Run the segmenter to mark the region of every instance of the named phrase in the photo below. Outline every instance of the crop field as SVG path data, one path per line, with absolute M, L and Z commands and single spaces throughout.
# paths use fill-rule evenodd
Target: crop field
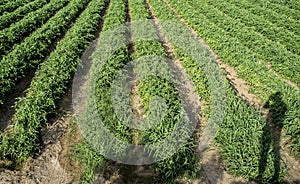
M 0 183 L 182 183 L 300 183 L 300 1 L 294 0 L 0 0 Z

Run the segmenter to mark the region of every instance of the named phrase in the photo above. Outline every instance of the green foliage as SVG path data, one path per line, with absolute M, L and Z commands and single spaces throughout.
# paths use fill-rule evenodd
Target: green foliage
M 172 133 L 184 114 L 181 101 L 177 90 L 170 78 L 164 78 L 152 76 L 141 78 L 138 87 L 138 93 L 145 107 L 146 112 L 148 119 L 150 114 L 149 104 L 153 97 L 158 96 L 163 98 L 167 106 L 167 110 L 160 124 L 151 129 L 145 131 L 139 134 L 143 144 L 151 144 L 163 140 Z M 195 166 L 196 162 L 198 161 L 195 155 L 195 147 L 193 138 L 190 138 L 186 144 L 176 152 L 173 156 L 153 164 L 152 167 L 158 176 L 157 180 L 161 183 L 169 183 L 175 182 L 175 180 L 178 176 L 182 176 L 186 172 L 191 171 Z M 167 55 L 164 50 L 162 43 L 155 40 L 149 41 L 139 41 L 134 43 L 134 51 L 133 58 L 137 59 L 144 56 L 161 56 L 163 57 Z M 129 0 L 129 6 L 132 21 L 144 20 L 150 17 L 150 13 L 144 1 L 140 0 Z M 154 26 L 145 28 L 137 33 L 135 30 L 134 26 L 132 27 L 133 37 L 139 37 L 139 35 L 151 35 L 152 39 L 157 37 L 155 27 Z M 172 79 L 172 71 L 167 67 L 165 59 L 161 59 L 157 62 L 164 63 L 159 68 Z M 138 69 L 143 71 L 146 73 L 151 73 L 148 68 L 141 64 Z M 174 144 L 181 141 L 179 137 Z M 163 153 L 148 153 L 154 155 Z M 189 130 L 181 130 L 190 133 Z M 173 149 L 169 147 L 169 151 Z M 155 62 L 152 60 L 151 64 Z
M 105 62 L 101 69 L 101 73 L 90 73 L 93 77 L 97 76 L 96 91 L 91 95 L 95 95 L 99 117 L 107 127 L 117 138 L 128 142 L 131 138 L 130 137 L 129 128 L 121 122 L 115 114 L 112 104 L 111 97 L 111 88 L 114 80 L 119 71 L 125 66 L 129 59 L 126 43 L 126 29 L 121 29 L 117 30 L 116 34 L 109 34 L 110 37 L 103 38 L 106 40 L 110 40 L 111 41 L 107 46 L 105 41 L 101 42 L 102 38 L 100 34 L 100 39 L 99 44 L 102 47 L 97 47 L 100 49 L 110 48 L 109 45 L 121 45 L 121 48 L 111 55 L 109 59 Z M 111 2 L 109 9 L 107 13 L 104 17 L 103 31 L 125 24 L 126 18 L 125 5 L 123 1 L 119 0 L 116 0 Z M 97 48 L 95 52 L 92 58 L 96 61 L 100 60 L 102 56 L 98 54 Z
M 265 102 L 268 98 L 272 94 L 278 91 L 283 94 L 283 101 L 288 105 L 287 115 L 284 122 L 284 127 L 287 131 L 286 136 L 291 139 L 290 144 L 295 155 L 299 157 L 300 150 L 299 117 L 298 115 L 300 112 L 299 108 L 300 94 L 296 89 L 279 78 L 271 71 L 267 67 L 264 61 L 252 50 L 242 44 L 240 40 L 233 35 L 229 35 L 225 30 L 220 28 L 218 24 L 214 24 L 201 13 L 207 12 L 209 10 L 201 11 L 193 8 L 197 4 L 186 3 L 184 6 L 180 3 L 170 0 L 169 2 L 197 33 L 201 38 L 205 40 L 214 51 L 222 60 L 225 63 L 235 68 L 236 71 L 241 78 L 245 79 L 250 88 L 251 92 L 256 94 Z M 286 70 L 282 69 L 283 72 L 288 72 L 294 76 L 300 76 L 296 73 L 287 69 Z M 224 25 L 220 24 L 221 27 L 231 23 L 225 22 Z M 199 3 L 199 7 L 205 6 Z M 290 61 L 288 62 L 292 65 L 295 65 Z
M 262 7 L 255 3 L 250 2 L 246 0 L 230 0 L 229 2 L 233 4 L 237 7 L 243 11 L 245 10 L 249 12 L 249 15 L 258 16 L 260 17 L 260 21 L 265 22 L 267 21 L 272 23 L 277 27 L 281 27 L 286 29 L 286 31 L 290 31 L 295 33 L 299 35 L 300 31 L 300 26 L 299 21 L 293 19 L 286 15 L 279 13 L 275 10 L 269 9 L 271 8 L 266 8 Z M 265 29 L 270 29 L 267 27 L 265 27 Z
M 93 33 L 97 30 L 102 13 L 108 1 L 92 0 L 73 0 L 65 7 L 69 0 L 50 0 L 37 1 L 23 0 L 9 1 L 5 0 L 0 2 L 0 30 L 0 44 L 1 69 L 0 76 L 0 103 L 15 86 L 16 82 L 30 70 L 40 65 L 24 98 L 20 98 L 16 105 L 16 112 L 12 128 L 0 135 L 0 159 L 14 160 L 14 166 L 18 166 L 30 156 L 34 156 L 39 150 L 39 129 L 47 122 L 47 118 L 55 112 L 59 100 L 66 90 L 80 61 L 80 56 L 94 37 Z M 187 1 L 169 0 L 170 3 L 187 22 L 210 46 L 220 57 L 222 61 L 234 67 L 240 77 L 244 78 L 252 91 L 265 102 L 271 103 L 270 110 L 275 112 L 283 125 L 292 150 L 296 156 L 300 157 L 300 92 L 279 78 L 267 68 L 266 63 L 270 62 L 276 72 L 300 85 L 299 67 L 300 61 L 299 27 L 300 14 L 298 1 L 261 0 L 252 2 L 232 0 L 215 0 Z M 91 76 L 96 76 L 96 99 L 98 113 L 104 124 L 118 139 L 132 143 L 133 136 L 138 136 L 142 144 L 155 143 L 166 138 L 174 129 L 182 114 L 184 114 L 175 85 L 166 78 L 150 77 L 141 78 L 138 87 L 138 93 L 145 108 L 147 118 L 151 113 L 150 102 L 156 95 L 164 98 L 168 107 L 167 112 L 160 124 L 153 129 L 142 131 L 130 129 L 115 115 L 111 99 L 111 92 L 113 81 L 118 73 L 130 60 L 148 56 L 168 56 L 158 40 L 135 42 L 133 48 L 134 53 L 129 54 L 126 44 L 128 32 L 122 28 L 106 40 L 113 40 L 109 43 L 101 42 L 93 56 L 94 61 L 101 60 L 100 50 L 109 45 L 123 45 L 104 63 L 101 73 L 92 73 Z M 267 120 L 258 111 L 239 98 L 228 83 L 229 90 L 227 95 L 226 114 L 223 122 L 219 128 L 215 142 L 218 146 L 226 169 L 234 175 L 254 179 L 259 176 L 261 182 L 269 182 L 278 168 L 273 164 L 276 160 L 275 147 L 265 147 L 264 142 L 273 142 L 274 134 L 268 130 Z M 198 171 L 194 169 L 198 160 L 195 154 L 194 137 L 190 139 L 180 150 L 170 157 L 151 166 L 157 175 L 157 183 L 175 183 L 174 179 L 187 173 L 191 175 Z M 182 63 L 194 84 L 200 98 L 205 104 L 205 111 L 200 112 L 208 119 L 212 104 L 211 93 L 206 76 L 201 66 L 186 53 L 179 48 L 175 47 L 176 56 Z M 94 183 L 97 171 L 108 162 L 90 146 L 84 139 L 74 150 L 74 159 L 83 166 L 81 178 L 83 183 Z M 126 22 L 126 2 L 122 0 L 111 0 L 108 12 L 104 18 L 103 30 L 107 31 Z M 146 20 L 152 17 L 144 0 L 129 0 L 129 11 L 132 21 Z M 149 0 L 156 16 L 160 19 L 171 20 L 181 24 L 178 19 L 163 1 Z M 132 37 L 146 35 L 152 38 L 158 38 L 156 28 L 148 25 L 140 32 L 132 25 Z M 50 49 L 65 33 L 73 21 L 84 8 L 86 8 L 44 63 L 40 64 L 50 53 Z M 282 92 L 283 107 L 267 99 L 276 91 Z M 280 167 L 279 182 L 286 174 L 285 167 Z M 141 64 L 138 69 L 145 73 L 150 69 Z M 172 75 L 172 71 L 161 67 L 163 72 Z M 262 163 L 266 165 L 264 172 L 260 172 Z M 203 60 L 211 57 L 204 53 Z M 149 153 L 152 157 L 159 153 Z M 40 25 L 42 27 L 33 32 Z M 160 58 L 159 62 L 166 62 Z M 183 130 L 185 134 L 190 132 Z
M 94 76 L 99 76 L 96 86 L 95 96 L 96 100 L 99 117 L 103 123 L 117 138 L 128 142 L 131 139 L 130 136 L 129 128 L 121 122 L 115 114 L 111 99 L 111 88 L 115 77 L 118 73 L 125 65 L 128 62 L 127 49 L 125 46 L 112 55 L 102 68 L 100 75 L 94 74 Z M 124 46 L 125 44 L 125 38 L 124 40 Z M 116 35 L 111 35 L 114 36 Z
M 5 98 L 6 94 L 10 92 L 15 86 L 17 81 L 25 76 L 26 72 L 37 67 L 37 65 L 49 55 L 52 47 L 62 35 L 64 35 L 67 30 L 72 22 L 85 7 L 89 0 L 73 0 L 67 6 L 62 9 L 45 24 L 40 28 L 28 37 L 20 44 L 15 46 L 11 52 L 2 58 L 0 65 L 2 66 L 0 74 L 0 103 Z M 56 0 L 51 3 L 47 4 L 51 7 L 55 7 L 57 8 L 61 7 L 69 1 L 67 0 Z
M 266 126 L 266 120 L 254 109 L 248 106 L 244 101 L 239 98 L 232 91 L 228 94 L 229 96 L 227 102 L 227 113 L 222 124 L 221 125 L 216 140 L 217 143 L 221 149 L 221 154 L 223 158 L 226 169 L 235 175 L 239 175 L 253 179 L 257 178 L 259 174 L 263 174 L 263 180 L 267 181 L 273 177 L 274 171 L 274 165 L 271 164 L 275 156 L 268 152 L 261 156 L 264 146 L 261 141 L 265 137 L 267 141 L 272 142 L 273 138 L 263 132 L 263 127 Z M 259 173 L 259 165 L 262 161 L 262 157 L 266 157 L 267 159 L 265 163 L 266 169 L 264 173 Z M 282 180 L 285 173 L 285 169 L 283 165 L 281 168 L 280 179 Z
M 162 183 L 175 183 L 175 179 L 179 176 L 184 176 L 182 175 L 193 177 L 199 172 L 200 168 L 201 167 L 197 165 L 198 159 L 195 155 L 195 145 L 191 139 L 187 144 L 183 146 L 180 150 L 170 157 L 162 161 L 155 163 L 154 164 L 154 169 L 156 173 L 159 177 L 157 178 L 157 182 Z
M 280 27 L 265 20 L 260 17 L 256 16 L 253 14 L 249 14 L 249 12 L 242 9 L 228 2 L 223 0 L 214 1 L 208 0 L 208 4 L 213 6 L 218 9 L 225 14 L 233 19 L 232 24 L 240 24 L 236 22 L 240 22 L 245 25 L 244 28 L 250 30 L 248 35 L 244 35 L 248 37 L 249 34 L 257 35 L 256 41 L 259 38 L 257 33 L 264 35 L 260 37 L 261 42 L 268 41 L 271 43 L 267 46 L 265 45 L 257 49 L 253 49 L 250 44 L 244 44 L 246 45 L 254 50 L 258 53 L 262 55 L 269 60 L 273 60 L 276 61 L 268 52 L 275 53 L 276 53 L 274 47 L 281 51 L 280 54 L 283 55 L 283 58 L 287 58 L 293 62 L 296 62 L 296 57 L 289 57 L 290 54 L 283 52 L 285 49 L 295 54 L 300 55 L 300 36 L 298 33 L 299 29 L 297 32 L 293 33 L 286 29 Z M 281 58 L 277 58 L 282 62 L 286 62 L 288 61 Z M 240 30 L 241 34 L 244 34 L 244 31 Z M 273 42 L 278 42 L 281 44 L 276 44 Z M 246 16 L 240 16 L 242 15 L 248 15 Z M 268 51 L 267 53 L 266 49 L 267 47 Z M 300 26 L 299 22 L 297 25 Z M 263 37 L 266 38 L 268 39 L 263 39 Z M 251 40 L 252 43 L 256 43 L 254 42 Z M 258 47 L 257 43 L 255 46 Z M 284 18 L 288 20 L 290 19 Z M 287 23 L 284 24 L 287 25 Z M 237 36 L 237 34 L 234 35 Z
M 107 161 L 106 161 L 104 157 L 98 154 L 97 153 L 87 142 L 83 141 L 79 142 L 81 143 L 76 144 L 75 148 L 72 150 L 73 154 L 73 159 L 82 166 L 81 178 L 80 179 L 82 184 L 88 184 L 93 183 L 97 174 L 97 169 L 101 166 L 105 165 Z
M 46 4 L 47 3 L 51 1 L 49 0 L 36 0 L 34 1 L 29 3 L 21 7 L 20 7 L 14 11 L 10 13 L 7 13 L 1 16 L 0 17 L 0 30 L 10 26 L 11 24 L 16 22 L 23 18 L 25 15 L 40 8 Z
M 271 142 L 273 138 L 263 132 L 266 126 L 266 119 L 260 115 L 258 111 L 250 106 L 236 95 L 231 87 L 227 95 L 226 113 L 224 120 L 219 128 L 215 141 L 219 148 L 226 168 L 232 174 L 254 179 L 260 174 L 263 175 L 260 181 L 269 181 L 275 172 L 275 166 L 271 163 L 274 161 L 275 157 L 270 149 L 266 155 L 261 155 L 264 146 L 261 141 L 265 137 Z M 210 92 L 206 77 L 203 72 L 201 66 L 188 55 L 180 49 L 176 48 L 177 57 L 181 60 L 186 71 L 191 78 L 200 97 L 207 102 L 208 105 L 211 105 Z M 156 16 L 160 19 L 169 19 L 172 13 L 168 6 L 161 2 L 150 0 L 153 9 Z M 177 1 L 172 1 L 171 3 L 188 21 L 194 17 L 188 13 L 191 13 L 191 7 L 183 6 Z M 266 165 L 266 169 L 264 173 L 259 173 L 259 164 L 261 164 L 262 156 L 267 158 Z M 283 165 L 279 174 L 279 180 L 282 180 L 285 173 L 285 169 Z M 191 25 L 194 29 L 199 30 L 202 25 L 192 24 Z M 210 35 L 216 35 L 217 32 L 210 32 Z M 292 116 L 287 116 L 289 117 L 298 118 L 294 113 Z M 290 123 L 292 122 L 285 117 L 285 121 Z M 203 113 L 208 117 L 209 111 Z M 294 112 L 292 107 L 289 113 Z M 175 19 L 179 25 L 181 23 L 177 20 Z M 206 26 L 203 31 L 207 29 Z
M 169 108 L 162 123 L 153 129 L 144 131 L 130 129 L 123 124 L 116 116 L 112 106 L 111 95 L 111 90 L 113 81 L 118 73 L 128 62 L 130 58 L 126 46 L 126 31 L 120 29 L 119 31 L 107 38 L 110 35 L 106 35 L 104 41 L 100 35 L 99 45 L 102 47 L 98 47 L 93 55 L 95 61 L 101 60 L 102 56 L 100 51 L 110 45 L 125 45 L 110 56 L 109 60 L 105 61 L 101 66 L 101 72 L 99 75 L 98 70 L 91 70 L 96 71 L 89 76 L 97 76 L 97 79 L 90 79 L 96 82 L 96 101 L 98 113 L 102 121 L 105 125 L 117 138 L 127 142 L 132 142 L 131 137 L 138 134 L 141 144 L 153 143 L 163 139 L 172 132 L 182 113 L 181 103 L 178 92 L 173 84 L 168 82 L 166 79 L 153 77 L 147 78 L 140 78 L 141 81 L 138 86 L 138 93 L 141 97 L 147 113 L 147 117 L 149 117 L 149 103 L 154 96 L 159 96 L 164 98 Z M 161 176 L 157 178 L 160 182 L 174 181 L 178 175 L 191 171 L 197 159 L 194 154 L 194 145 L 192 137 L 187 144 L 180 149 L 178 153 L 167 159 L 153 165 L 153 170 Z M 134 43 L 132 57 L 134 59 L 138 59 L 147 56 L 166 56 L 165 52 L 160 42 L 151 40 L 153 41 L 138 41 Z M 115 0 L 111 2 L 110 8 L 104 18 L 103 30 L 107 30 L 125 22 L 126 16 L 124 2 Z M 129 1 L 129 7 L 132 21 L 138 20 L 142 20 L 150 16 L 146 6 L 145 2 L 141 1 Z M 135 31 L 136 28 L 132 27 L 133 37 L 137 36 L 146 35 L 155 37 L 157 35 L 154 25 L 142 31 Z M 148 68 L 147 64 L 143 65 L 141 64 L 136 67 L 133 72 L 141 71 L 148 74 L 152 68 Z M 167 67 L 163 58 L 158 61 L 161 62 Z M 96 63 L 91 67 L 100 67 Z M 84 178 L 83 182 L 91 181 Z M 166 68 L 165 72 L 172 74 Z M 106 43 L 105 40 L 110 40 L 112 42 Z M 149 153 L 154 155 L 159 153 Z M 91 170 L 90 167 L 87 171 Z
M 104 38 L 100 33 L 99 45 L 93 54 L 92 57 L 94 61 L 90 71 L 95 71 L 96 73 L 90 72 L 91 79 L 89 80 L 96 82 L 96 91 L 92 91 L 90 97 L 88 94 L 88 99 L 95 96 L 97 103 L 97 112 L 103 123 L 118 139 L 129 142 L 131 140 L 129 129 L 123 124 L 117 118 L 114 114 L 114 110 L 112 106 L 111 97 L 111 86 L 114 79 L 118 72 L 129 60 L 126 44 L 126 30 L 121 28 L 114 33 Z M 92 149 L 88 148 L 90 143 L 85 142 L 83 147 L 80 145 L 77 146 L 82 147 L 81 152 L 89 153 L 83 155 L 82 163 L 84 166 L 81 176 L 81 183 L 90 183 L 94 182 L 97 169 L 102 167 L 105 163 L 99 153 Z M 103 18 L 104 20 L 102 30 L 107 31 L 112 28 L 125 24 L 126 20 L 125 4 L 123 0 L 111 0 L 106 14 Z M 103 66 L 101 73 L 96 72 L 99 70 L 93 70 L 93 68 L 98 67 L 97 62 L 102 59 L 101 49 L 107 49 L 111 45 L 121 45 L 122 47 L 114 53 L 112 53 L 111 57 L 107 60 Z M 92 134 L 95 132 L 86 132 L 86 135 Z M 85 131 L 91 131 L 90 127 Z M 112 41 L 107 44 L 106 40 Z M 95 160 L 93 157 L 100 158 Z
M 54 0 L 56 1 L 52 1 L 36 11 L 30 13 L 25 16 L 21 21 L 17 22 L 9 27 L 0 31 L 0 57 L 1 57 L 6 54 L 13 49 L 13 46 L 20 42 L 23 39 L 31 32 L 35 30 L 55 14 L 55 13 L 69 2 L 69 0 Z
M 4 5 L 10 1 L 8 0 L 2 0 L 0 3 L 0 5 Z
M 286 5 L 281 5 L 285 2 L 283 0 L 281 3 L 277 2 L 278 3 L 273 3 L 274 1 L 273 2 L 269 0 L 253 0 L 252 3 L 256 4 L 264 8 L 267 8 L 277 12 L 277 13 L 288 16 L 290 18 L 294 19 L 298 21 L 300 20 L 300 13 L 299 6 L 295 5 L 295 4 L 299 3 L 297 2 L 289 1 L 289 3 L 287 3 L 291 5 L 288 5 L 293 7 L 291 8 Z
M 285 6 L 292 9 L 296 10 L 300 10 L 300 5 L 299 1 L 295 0 L 270 0 L 271 3 L 274 3 Z
M 45 123 L 47 116 L 55 112 L 57 102 L 65 92 L 70 82 L 80 60 L 82 54 L 88 46 L 90 42 L 94 37 L 93 33 L 97 30 L 101 16 L 100 16 L 105 7 L 106 1 L 101 1 L 93 0 L 66 34 L 64 38 L 58 43 L 55 50 L 44 63 L 41 64 L 33 79 L 31 84 L 27 91 L 26 97 L 19 100 L 16 105 L 16 112 L 12 131 L 1 134 L 1 140 L 0 149 L 2 158 L 12 160 L 17 164 L 21 163 L 30 156 L 34 155 L 36 153 L 38 134 L 39 128 Z M 70 7 L 74 8 L 80 5 L 79 1 L 76 1 L 75 5 Z
M 34 0 L 18 0 L 10 1 L 4 0 L 2 5 L 2 2 L 0 5 L 0 15 L 5 14 L 5 12 L 11 12 L 15 10 L 15 9 L 32 1 Z
M 195 9 L 195 14 L 196 12 L 198 18 L 196 23 L 201 22 L 205 19 L 212 24 L 217 25 L 219 29 L 227 35 L 237 39 L 239 42 L 249 49 L 250 49 L 253 54 L 256 57 L 267 63 L 270 62 L 274 70 L 280 74 L 284 77 L 300 85 L 300 75 L 296 75 L 300 73 L 300 68 L 298 67 L 300 64 L 300 56 L 287 51 L 285 47 L 280 44 L 276 42 L 271 41 L 264 36 L 258 33 L 247 27 L 235 19 L 230 17 L 227 13 L 228 11 L 232 12 L 229 14 L 234 14 L 233 10 L 226 4 L 218 1 L 214 1 L 214 5 L 218 2 L 218 8 L 222 7 L 223 10 L 225 5 L 229 9 L 224 13 L 218 9 L 211 5 L 209 5 L 207 1 L 199 2 L 192 1 L 188 4 L 191 7 L 195 6 L 200 8 Z M 283 35 L 284 39 L 290 38 L 287 35 Z M 276 37 L 282 37 L 276 32 Z M 295 39 L 295 44 L 299 38 L 292 38 Z M 267 31 L 264 32 L 267 34 Z
M 175 124 L 179 121 L 182 115 L 179 111 L 182 111 L 181 107 L 181 103 L 178 92 L 174 85 L 165 79 L 162 79 L 158 77 L 147 77 L 143 78 L 138 86 L 138 93 L 141 97 L 142 103 L 144 104 L 147 115 L 150 111 L 149 104 L 153 97 L 158 96 L 164 99 L 168 109 L 162 120 L 162 122 L 154 128 L 146 131 L 143 133 L 144 135 L 142 139 L 144 144 L 149 144 L 161 141 L 167 137 L 174 129 Z

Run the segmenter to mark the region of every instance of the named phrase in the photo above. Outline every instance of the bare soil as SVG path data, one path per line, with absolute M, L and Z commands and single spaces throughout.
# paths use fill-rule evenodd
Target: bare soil
M 225 171 L 225 168 L 223 167 L 221 159 L 218 152 L 215 148 L 211 147 L 205 151 L 200 157 L 202 158 L 202 164 L 201 162 L 202 168 L 202 175 L 204 176 L 203 183 L 212 184 L 217 183 L 221 184 L 234 183 L 234 182 L 241 183 L 246 181 L 243 178 L 239 177 L 234 177 Z

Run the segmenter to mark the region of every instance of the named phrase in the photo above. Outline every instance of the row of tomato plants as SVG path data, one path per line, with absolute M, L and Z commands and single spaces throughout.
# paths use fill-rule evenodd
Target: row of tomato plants
M 250 1 L 250 3 L 253 3 L 258 5 L 262 7 L 267 7 L 267 8 L 277 12 L 281 14 L 286 15 L 290 18 L 294 19 L 298 21 L 300 20 L 300 10 L 292 9 L 286 6 L 284 6 L 280 4 L 273 3 L 268 0 L 253 0 L 255 1 Z
M 261 17 L 261 20 L 266 20 L 273 23 L 275 25 L 286 29 L 299 35 L 300 31 L 300 26 L 299 21 L 292 19 L 287 16 L 283 14 L 278 13 L 275 11 L 268 8 L 265 8 L 258 5 L 254 3 L 250 2 L 246 0 L 240 0 L 242 1 L 235 0 L 231 0 L 227 2 L 229 2 L 233 4 L 239 8 L 240 9 L 244 9 L 248 11 L 249 13 L 254 14 Z
M 153 23 L 149 25 L 150 21 L 146 21 L 152 16 L 144 0 L 129 0 L 129 7 L 131 18 L 133 25 L 131 28 L 132 36 L 133 40 L 140 40 L 137 38 L 146 37 L 152 38 L 151 41 L 144 40 L 135 42 L 133 48 L 134 52 L 132 56 L 133 59 L 138 59 L 141 64 L 137 64 L 137 69 L 133 72 L 140 72 L 148 74 L 155 74 L 159 76 L 144 77 L 139 76 L 138 93 L 140 95 L 142 103 L 144 104 L 148 119 L 151 112 L 149 105 L 151 100 L 156 96 L 160 96 L 165 100 L 167 111 L 163 118 L 161 123 L 154 128 L 139 133 L 142 144 L 154 144 L 165 139 L 172 134 L 176 126 L 180 126 L 180 120 L 184 119 L 187 115 L 184 111 L 178 90 L 175 84 L 180 81 L 174 81 L 174 75 L 176 75 L 168 65 L 166 60 L 167 54 L 159 40 L 158 33 Z M 195 155 L 195 148 L 193 136 L 191 135 L 190 139 L 175 153 L 171 156 L 163 160 L 153 164 L 152 168 L 157 175 L 160 183 L 164 183 L 175 182 L 176 179 L 184 173 L 191 172 L 190 174 L 197 169 L 196 163 L 197 159 Z M 180 132 L 175 132 L 182 135 L 173 143 L 176 145 L 184 139 L 183 135 L 191 133 L 190 131 L 182 126 Z M 148 153 L 150 157 L 152 155 L 162 154 L 161 152 L 157 153 L 158 149 L 153 153 Z M 151 59 L 152 56 L 161 56 L 162 58 Z M 175 149 L 170 144 L 170 148 L 167 148 L 168 151 Z M 147 22 L 148 24 L 143 25 L 143 21 Z M 155 62 L 160 64 L 156 66 Z M 164 76 L 166 78 L 158 77 L 160 76 Z M 136 77 L 139 74 L 135 73 Z M 151 65 L 155 65 L 152 68 Z
M 73 75 L 80 60 L 82 54 L 88 46 L 91 40 L 94 39 L 94 33 L 97 29 L 101 17 L 101 13 L 104 9 L 107 1 L 100 1 L 94 0 L 87 5 L 87 7 L 66 34 L 64 38 L 58 42 L 56 48 L 47 59 L 40 65 L 33 78 L 29 88 L 26 91 L 26 97 L 19 99 L 15 106 L 16 112 L 11 127 L 11 131 L 7 131 L 1 134 L 1 158 L 12 160 L 16 166 L 20 164 L 30 156 L 35 155 L 40 146 L 38 142 L 39 130 L 46 122 L 48 116 L 55 113 L 57 103 L 65 93 L 69 85 Z M 70 8 L 76 9 L 86 2 L 81 1 L 72 1 Z M 71 9 L 65 9 L 71 12 Z
M 17 8 L 26 4 L 26 3 L 30 3 L 29 2 L 34 0 L 17 0 L 13 1 L 9 1 L 2 5 L 0 5 L 0 15 L 1 15 L 7 12 L 11 12 L 15 10 Z
M 48 4 L 50 0 L 36 0 L 34 1 L 29 3 L 21 7 L 20 7 L 14 11 L 9 13 L 3 14 L 5 15 L 0 16 L 0 30 L 8 27 L 12 24 L 18 21 L 28 14 L 29 13 L 38 9 L 45 5 L 47 2 Z
M 222 60 L 224 62 L 235 68 L 236 71 L 241 78 L 245 79 L 250 88 L 250 91 L 257 95 L 264 102 L 274 93 L 278 91 L 282 93 L 284 102 L 288 107 L 284 123 L 284 127 L 286 131 L 286 136 L 290 139 L 289 143 L 295 155 L 300 156 L 299 127 L 299 121 L 298 116 L 300 107 L 299 91 L 278 77 L 271 71 L 268 68 L 262 60 L 255 55 L 253 53 L 250 49 L 241 44 L 239 40 L 229 35 L 215 24 L 210 21 L 204 16 L 194 16 L 193 8 L 188 3 L 183 6 L 172 0 L 170 0 L 171 5 L 175 8 L 179 15 L 183 17 L 191 27 L 196 31 L 199 36 L 204 39 Z
M 222 123 L 219 128 L 215 142 L 218 146 L 223 159 L 223 162 L 229 172 L 235 175 L 243 176 L 249 178 L 256 178 L 259 174 L 259 166 L 261 163 L 261 153 L 264 152 L 264 146 L 260 142 L 267 137 L 269 141 L 271 141 L 269 135 L 265 135 L 266 120 L 257 110 L 250 106 L 244 101 L 236 95 L 233 88 L 227 83 L 228 87 L 226 107 L 226 114 Z M 209 108 L 215 108 L 211 105 L 212 100 L 210 96 L 211 92 L 211 88 L 209 88 L 208 79 L 204 72 L 203 67 L 188 54 L 180 48 L 185 46 L 175 46 L 176 55 L 181 61 L 185 70 L 189 75 L 194 84 L 197 91 L 201 99 L 207 102 L 211 107 Z M 157 17 L 162 20 L 171 20 L 181 25 L 178 18 L 177 18 L 165 3 L 153 0 L 149 0 Z M 271 161 L 275 157 L 272 155 L 264 155 L 268 157 L 268 161 L 262 164 L 266 164 L 266 169 L 263 175 L 263 180 L 271 179 L 275 169 Z M 177 35 L 172 33 L 172 31 L 168 31 L 177 29 L 171 27 L 166 24 L 162 24 L 163 31 L 166 35 L 168 41 L 175 40 Z M 210 110 L 202 112 L 205 117 L 209 117 Z M 185 44 L 191 45 L 193 41 L 186 40 Z M 180 8 L 184 7 L 181 2 L 172 3 L 180 5 Z M 284 174 L 284 169 L 280 174 L 281 180 Z
M 252 30 L 241 23 L 237 20 L 230 17 L 213 6 L 209 5 L 206 1 L 190 1 L 189 6 L 195 6 L 200 8 L 193 11 L 199 19 L 199 22 L 202 21 L 201 18 L 204 17 L 216 25 L 224 31 L 229 35 L 238 39 L 241 43 L 247 47 L 252 50 L 253 54 L 257 55 L 257 57 L 261 59 L 267 63 L 270 62 L 274 70 L 280 74 L 284 77 L 300 85 L 300 75 L 294 75 L 300 73 L 300 69 L 298 66 L 300 63 L 300 56 L 295 54 L 288 51 L 285 47 L 278 43 L 270 40 L 258 33 Z
M 12 47 L 21 41 L 31 32 L 35 30 L 50 18 L 59 10 L 69 2 L 68 0 L 54 0 L 56 1 L 51 1 L 51 2 L 40 9 L 36 11 L 32 12 L 27 15 L 20 21 L 7 28 L 0 31 L 0 57 L 6 54 L 14 48 Z
M 0 62 L 2 67 L 0 75 L 0 84 L 1 88 L 0 93 L 0 101 L 4 99 L 7 94 L 14 88 L 18 80 L 23 77 L 30 69 L 34 69 L 43 59 L 45 59 L 50 52 L 52 47 L 56 43 L 59 38 L 63 36 L 73 21 L 81 12 L 85 8 L 87 4 L 90 0 L 72 0 L 67 6 L 63 8 L 56 14 L 51 18 L 40 28 L 31 34 L 30 36 L 25 38 L 23 42 L 15 46 L 11 52 L 4 56 Z M 65 0 L 61 5 L 62 5 L 69 0 Z M 57 2 L 57 1 L 53 1 L 53 3 Z M 58 1 L 63 2 L 61 0 Z
M 269 39 L 274 42 L 278 42 L 285 47 L 278 48 L 281 49 L 285 48 L 288 50 L 298 55 L 300 55 L 300 35 L 296 33 L 296 34 L 289 31 L 284 28 L 277 27 L 276 24 L 272 24 L 258 16 L 252 14 L 245 10 L 241 9 L 238 7 L 226 1 L 222 0 L 217 0 L 219 1 L 207 1 L 208 3 L 209 4 L 217 8 L 228 16 L 234 19 L 239 21 L 248 27 L 261 34 L 265 37 Z M 286 62 L 286 60 L 285 60 L 280 59 L 284 62 Z M 261 49 L 263 53 L 265 50 Z M 274 45 L 275 48 L 278 45 Z M 294 58 L 290 58 L 288 59 L 292 59 Z M 267 57 L 270 58 L 270 56 Z M 300 27 L 299 23 L 298 24 Z

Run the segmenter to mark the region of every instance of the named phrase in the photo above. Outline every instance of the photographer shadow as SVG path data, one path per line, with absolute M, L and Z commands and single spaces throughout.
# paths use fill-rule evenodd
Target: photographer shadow
M 271 154 L 273 154 L 273 159 L 274 173 L 271 179 L 267 178 L 269 183 L 279 183 L 280 169 L 280 162 L 281 158 L 280 153 L 280 145 L 281 133 L 284 123 L 285 116 L 287 109 L 287 105 L 283 101 L 281 92 L 276 92 L 270 96 L 268 100 L 264 106 L 264 108 L 268 109 L 267 121 L 263 129 L 263 133 L 261 139 L 260 161 L 259 162 L 259 174 L 257 180 L 262 181 L 264 180 L 263 175 L 266 169 L 267 165 L 267 160 L 270 148 L 272 148 Z

